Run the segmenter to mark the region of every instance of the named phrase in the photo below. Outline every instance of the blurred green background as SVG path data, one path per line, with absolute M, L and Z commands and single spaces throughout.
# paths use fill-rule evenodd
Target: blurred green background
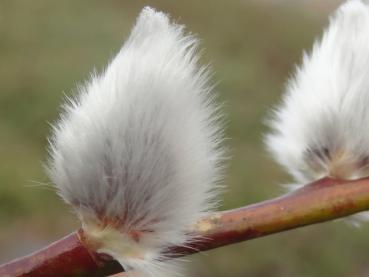
M 225 182 L 228 188 L 225 194 L 223 208 L 231 208 L 259 201 L 276 196 L 282 192 L 279 185 L 292 180 L 272 161 L 263 148 L 262 135 L 266 130 L 263 121 L 272 105 L 278 101 L 286 79 L 299 61 L 302 51 L 310 48 L 314 37 L 320 35 L 322 28 L 327 22 L 327 14 L 333 11 L 340 1 L 250 1 L 242 0 L 162 1 L 41 1 L 0 0 L 0 263 L 28 253 L 66 234 L 79 226 L 70 208 L 63 204 L 51 187 L 43 169 L 43 163 L 48 157 L 45 149 L 50 131 L 49 123 L 56 120 L 64 93 L 70 95 L 79 82 L 87 78 L 94 67 L 101 69 L 120 47 L 140 10 L 147 4 L 170 13 L 178 21 L 187 25 L 188 29 L 201 37 L 204 54 L 202 59 L 204 63 L 211 63 L 221 100 L 226 102 L 225 109 L 227 116 L 227 135 L 232 157 Z M 369 225 L 356 229 L 341 222 L 336 221 L 287 232 L 196 255 L 189 266 L 193 276 L 304 276 L 369 276 Z

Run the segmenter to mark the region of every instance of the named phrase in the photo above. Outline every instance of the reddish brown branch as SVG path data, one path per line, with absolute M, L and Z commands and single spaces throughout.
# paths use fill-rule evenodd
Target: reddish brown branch
M 263 236 L 303 226 L 321 222 L 345 216 L 369 209 L 369 179 L 364 179 L 353 181 L 342 181 L 325 178 L 285 196 L 234 210 L 219 212 L 198 222 L 191 231 L 203 239 L 187 247 L 176 247 L 169 251 L 174 256 L 181 256 L 208 250 L 222 246 Z M 39 276 L 104 276 L 122 271 L 121 267 L 114 261 L 105 256 L 96 254 L 84 244 L 83 232 L 79 231 L 66 237 L 38 252 L 11 262 L 0 267 L 0 276 L 26 276 L 30 277 Z
M 84 243 L 83 234 L 83 230 L 78 230 L 55 242 L 40 250 L 29 255 L 12 261 L 6 264 L 0 266 L 0 277 L 22 277 L 65 276 L 103 276 L 117 272 L 122 271 L 122 268 L 116 263 L 112 263 L 110 257 L 92 252 L 88 248 Z

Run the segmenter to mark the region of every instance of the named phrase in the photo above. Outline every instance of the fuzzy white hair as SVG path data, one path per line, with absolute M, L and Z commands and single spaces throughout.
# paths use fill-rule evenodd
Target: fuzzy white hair
M 194 238 L 186 232 L 188 228 L 214 208 L 216 204 L 222 167 L 223 151 L 220 145 L 222 134 L 220 126 L 218 108 L 214 105 L 206 67 L 198 67 L 197 42 L 195 36 L 184 34 L 184 27 L 171 22 L 167 15 L 146 6 L 140 14 L 132 31 L 122 48 L 103 73 L 94 75 L 86 85 L 80 88 L 76 99 L 68 100 L 60 119 L 54 127 L 54 133 L 51 139 L 49 169 L 50 175 L 61 197 L 74 208 L 81 219 L 88 240 L 102 252 L 109 254 L 119 261 L 125 269 L 134 268 L 134 272 L 147 276 L 162 276 L 162 272 L 156 269 L 167 266 L 161 260 L 165 259 L 165 252 L 173 245 L 186 245 Z
M 316 41 L 310 54 L 304 54 L 302 64 L 289 82 L 282 102 L 276 109 L 270 122 L 273 132 L 266 137 L 266 145 L 279 163 L 286 167 L 300 185 L 326 176 L 345 179 L 354 179 L 369 176 L 369 120 L 369 7 L 361 1 L 354 0 L 345 2 L 331 18 L 329 26 L 325 31 L 321 40 Z

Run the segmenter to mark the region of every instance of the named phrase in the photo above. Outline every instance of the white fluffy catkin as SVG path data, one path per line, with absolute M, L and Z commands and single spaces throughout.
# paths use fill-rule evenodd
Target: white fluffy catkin
M 279 163 L 283 165 L 294 177 L 299 185 L 327 176 L 344 179 L 354 179 L 369 176 L 369 10 L 369 6 L 360 1 L 354 0 L 343 4 L 330 19 L 330 24 L 319 41 L 315 42 L 311 53 L 304 55 L 302 64 L 289 82 L 282 102 L 276 109 L 270 122 L 273 132 L 266 137 L 266 143 L 269 149 Z
M 88 83 L 80 89 L 77 98 L 68 101 L 59 121 L 55 124 L 51 140 L 49 169 L 50 175 L 61 197 L 76 210 L 88 239 L 101 252 L 112 255 L 126 269 L 134 269 L 131 274 L 142 276 L 161 276 L 166 268 L 165 251 L 173 245 L 185 245 L 195 238 L 186 233 L 187 229 L 214 208 L 221 175 L 221 163 L 223 152 L 220 146 L 221 134 L 218 109 L 214 104 L 206 68 L 197 66 L 198 58 L 196 54 L 197 41 L 193 36 L 184 34 L 184 27 L 171 22 L 167 15 L 148 7 L 143 9 L 129 37 L 117 55 L 102 73 L 94 75 Z

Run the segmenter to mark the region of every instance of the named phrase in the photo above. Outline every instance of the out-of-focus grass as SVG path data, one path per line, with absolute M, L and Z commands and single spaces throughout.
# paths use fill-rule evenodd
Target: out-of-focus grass
M 276 196 L 281 190 L 277 185 L 291 180 L 273 163 L 263 149 L 262 134 L 266 129 L 262 123 L 269 109 L 278 99 L 283 89 L 285 78 L 291 73 L 303 50 L 310 48 L 314 37 L 321 33 L 322 24 L 327 22 L 326 13 L 335 7 L 315 0 L 315 9 L 306 9 L 313 1 L 280 2 L 276 1 L 207 0 L 199 1 L 50 1 L 2 0 L 0 4 L 0 227 L 0 260 L 4 261 L 28 252 L 76 228 L 78 224 L 69 208 L 64 205 L 50 188 L 42 167 L 47 155 L 45 148 L 50 128 L 48 124 L 56 119 L 64 92 L 69 95 L 80 81 L 87 78 L 93 67 L 101 69 L 119 48 L 140 10 L 146 3 L 168 12 L 201 37 L 204 50 L 203 62 L 212 64 L 221 100 L 226 102 L 225 109 L 227 116 L 227 135 L 232 157 L 225 182 L 227 186 L 223 208 L 231 208 Z M 365 226 L 359 230 L 351 228 L 340 222 L 331 222 L 227 247 L 196 255 L 191 268 L 194 276 L 367 276 L 369 271 L 366 260 L 369 252 L 369 228 Z

